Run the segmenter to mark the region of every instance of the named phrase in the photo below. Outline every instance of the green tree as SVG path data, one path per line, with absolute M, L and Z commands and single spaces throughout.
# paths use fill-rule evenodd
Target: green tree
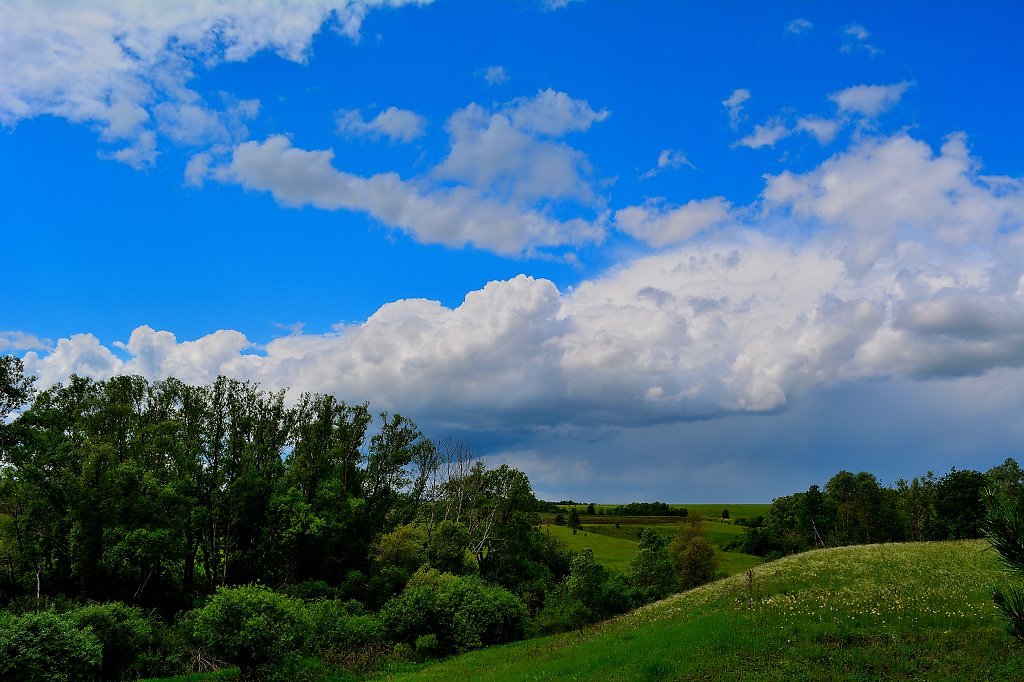
M 679 581 L 667 549 L 667 542 L 658 532 L 649 528 L 641 528 L 638 548 L 630 562 L 626 573 L 635 591 L 636 596 L 645 603 L 663 598 L 676 591 Z
M 713 580 L 718 567 L 718 559 L 713 545 L 703 534 L 704 521 L 699 513 L 689 514 L 684 523 L 680 524 L 679 528 L 668 549 L 668 555 L 678 577 L 679 585 L 684 589 L 689 589 Z
M 579 513 L 576 507 L 574 506 L 570 508 L 568 524 L 574 535 L 581 527 L 581 522 Z

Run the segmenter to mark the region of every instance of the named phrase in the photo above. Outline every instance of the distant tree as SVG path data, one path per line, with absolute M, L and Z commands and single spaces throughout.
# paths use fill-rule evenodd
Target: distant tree
M 730 518 L 729 511 L 727 508 L 725 510 L 724 508 L 721 514 L 721 518 L 726 520 Z
M 679 585 L 685 590 L 708 582 L 714 579 L 718 566 L 718 559 L 713 545 L 703 534 L 703 518 L 698 512 L 688 516 L 686 522 L 681 524 L 668 549 L 669 557 L 678 577 Z
M 575 506 L 570 509 L 568 523 L 574 534 L 576 533 L 581 526 L 581 522 L 579 512 Z
M 566 520 L 564 515 L 560 513 L 555 517 L 554 523 L 558 526 L 562 526 L 566 525 Z
M 981 528 L 985 517 L 985 507 L 983 496 L 986 480 L 980 472 L 969 470 L 958 470 L 954 468 L 937 482 L 935 489 L 935 507 L 938 525 L 942 530 L 942 539 L 953 539 L 974 538 L 982 536 Z
M 586 509 L 586 513 L 589 515 L 595 515 L 595 506 L 593 503 L 589 503 Z
M 648 602 L 663 598 L 674 592 L 678 584 L 677 576 L 667 550 L 667 542 L 657 531 L 645 527 L 640 533 L 639 545 L 627 569 L 627 575 L 641 601 Z

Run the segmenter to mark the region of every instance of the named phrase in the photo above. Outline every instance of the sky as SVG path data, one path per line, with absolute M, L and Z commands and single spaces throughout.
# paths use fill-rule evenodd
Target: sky
M 823 484 L 838 470 L 872 471 L 885 483 L 953 467 L 983 470 L 1024 453 L 1024 121 L 1021 2 L 614 2 L 610 0 L 347 0 L 233 1 L 0 0 L 0 288 L 0 352 L 17 354 L 43 389 L 75 373 L 100 378 L 126 373 L 205 384 L 221 373 L 299 392 L 314 390 L 409 416 L 429 437 L 460 436 L 491 465 L 507 463 L 527 472 L 539 497 L 591 501 L 756 502 Z

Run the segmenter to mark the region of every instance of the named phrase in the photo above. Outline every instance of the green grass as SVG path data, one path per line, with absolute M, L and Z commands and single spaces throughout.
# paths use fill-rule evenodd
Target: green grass
M 993 554 L 982 541 L 862 546 L 813 551 L 755 567 L 752 585 L 742 573 L 673 597 L 582 631 L 484 649 L 388 680 L 644 680 L 681 679 L 710 680 L 874 680 L 879 679 L 1024 680 L 1024 648 L 1009 636 L 991 598 L 990 587 L 1005 578 Z
M 586 526 L 574 536 L 568 526 L 542 525 L 544 531 L 564 541 L 571 551 L 580 551 L 588 547 L 592 550 L 596 561 L 607 568 L 615 570 L 625 570 L 638 546 L 638 536 L 641 528 L 652 528 L 670 540 L 676 533 L 678 522 L 666 524 L 634 524 L 622 525 L 618 528 L 611 524 L 605 524 Z M 725 552 L 715 547 L 719 560 L 719 571 L 724 575 L 733 575 L 763 562 L 762 558 L 737 552 Z M 720 522 L 706 522 L 705 534 L 716 546 L 745 532 L 743 528 Z
M 596 561 L 607 568 L 617 570 L 625 570 L 638 546 L 638 542 L 634 539 L 619 538 L 582 530 L 575 534 L 566 526 L 556 526 L 552 525 L 542 527 L 545 532 L 564 541 L 569 549 L 577 552 L 587 548 L 592 549 Z

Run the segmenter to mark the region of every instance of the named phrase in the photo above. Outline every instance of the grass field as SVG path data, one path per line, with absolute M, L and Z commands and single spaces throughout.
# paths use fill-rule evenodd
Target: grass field
M 677 531 L 678 522 L 665 524 L 645 525 L 636 524 L 622 525 L 617 529 L 612 523 L 587 526 L 574 535 L 568 527 L 551 525 L 542 526 L 544 531 L 564 541 L 570 550 L 577 552 L 590 547 L 597 562 L 610 569 L 625 570 L 638 546 L 638 531 L 644 527 L 653 528 L 670 540 Z M 719 571 L 725 575 L 732 575 L 762 563 L 762 559 L 756 556 L 734 552 L 724 552 L 717 548 L 720 543 L 744 532 L 744 528 L 722 523 L 707 522 L 705 526 L 705 534 L 715 544 L 719 560 Z
M 992 552 L 981 541 L 858 546 L 808 552 L 754 568 L 752 582 L 742 573 L 668 599 L 582 631 L 482 650 L 388 679 L 403 680 L 814 680 L 935 679 L 958 680 L 1024 680 L 1024 648 L 1008 635 L 991 598 L 990 588 L 1004 577 Z

